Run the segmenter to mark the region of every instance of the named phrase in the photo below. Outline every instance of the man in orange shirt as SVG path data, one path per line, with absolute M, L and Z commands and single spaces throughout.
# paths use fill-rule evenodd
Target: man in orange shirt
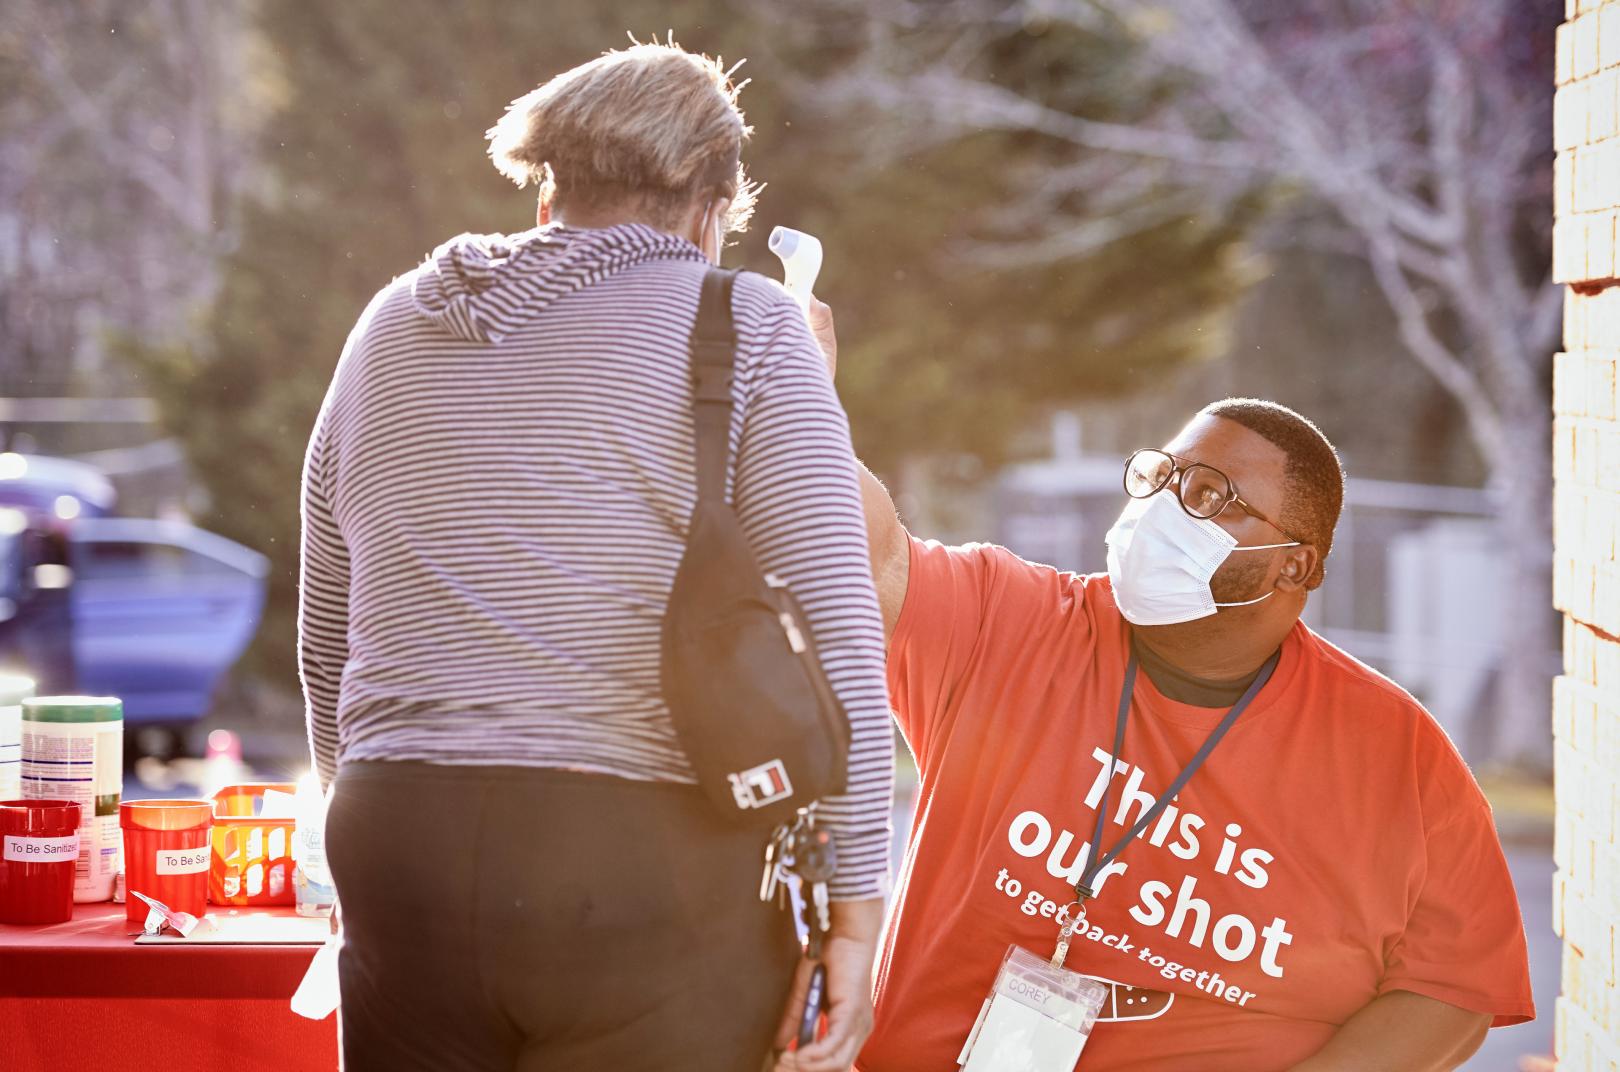
M 876 1027 L 857 1064 L 865 1072 L 954 1070 L 1010 943 L 1049 958 L 1078 898 L 1086 911 L 1064 963 L 1111 986 L 1078 1068 L 1087 1072 L 1452 1069 L 1477 1049 L 1487 1029 L 1533 1018 L 1523 924 L 1486 800 L 1447 736 L 1410 694 L 1312 632 L 1299 619 L 1310 592 L 1320 585 L 1342 500 L 1343 476 L 1335 449 L 1308 419 L 1273 403 L 1231 399 L 1205 408 L 1164 449 L 1137 452 L 1125 466 L 1126 509 L 1109 534 L 1109 574 L 1084 577 L 1025 562 L 999 546 L 946 547 L 910 537 L 876 479 L 864 477 L 874 569 L 890 635 L 889 680 L 896 715 L 921 772 L 919 801 L 876 981 Z

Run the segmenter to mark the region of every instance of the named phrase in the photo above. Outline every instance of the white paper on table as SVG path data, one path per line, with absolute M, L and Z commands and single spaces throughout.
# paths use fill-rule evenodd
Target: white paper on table
M 291 1001 L 291 1009 L 296 1014 L 312 1020 L 322 1020 L 337 1010 L 340 1000 L 338 959 L 341 937 L 334 934 L 317 952 Z
M 170 931 L 157 935 L 144 935 L 136 939 L 136 944 L 164 944 L 311 945 L 322 945 L 330 935 L 330 922 L 327 918 L 304 917 L 249 910 L 239 914 L 232 912 L 211 913 L 201 921 L 207 925 L 184 938 Z

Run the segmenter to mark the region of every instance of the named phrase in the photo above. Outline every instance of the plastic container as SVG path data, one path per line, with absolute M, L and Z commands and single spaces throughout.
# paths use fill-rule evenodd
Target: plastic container
M 0 924 L 42 924 L 66 922 L 73 918 L 74 884 L 79 855 L 80 806 L 71 800 L 0 800 Z
M 160 799 L 122 802 L 120 809 L 120 823 L 123 833 L 127 891 L 126 918 L 132 922 L 144 921 L 149 908 L 132 894 L 139 891 L 174 910 L 202 917 L 206 911 L 211 852 L 210 847 L 213 801 L 189 799 Z
M 113 697 L 57 696 L 22 700 L 22 797 L 33 799 L 62 799 L 75 801 L 81 806 L 80 855 L 75 884 L 75 902 L 84 903 L 109 901 L 113 894 L 120 853 L 119 813 L 122 785 L 123 708 L 120 700 Z
M 298 782 L 295 804 L 297 820 L 294 854 L 296 864 L 295 879 L 295 901 L 297 913 L 302 916 L 315 917 L 331 916 L 336 900 L 336 894 L 324 847 L 324 831 L 326 812 L 326 800 L 315 777 L 313 773 Z
M 267 790 L 293 795 L 296 788 L 292 783 L 249 783 L 225 787 L 215 794 L 211 837 L 212 851 L 208 885 L 209 900 L 216 905 L 247 906 L 285 906 L 294 904 L 294 871 L 293 846 L 295 818 L 262 818 Z
M 11 800 L 23 797 L 21 774 L 22 701 L 33 696 L 36 687 L 33 679 L 20 676 L 0 676 L 0 800 Z

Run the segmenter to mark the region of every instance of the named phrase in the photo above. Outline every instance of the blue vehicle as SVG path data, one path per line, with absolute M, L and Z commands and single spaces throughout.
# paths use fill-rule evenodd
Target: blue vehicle
M 79 692 L 122 697 L 127 722 L 193 720 L 204 716 L 217 683 L 253 639 L 263 607 L 269 559 L 225 538 L 181 522 L 109 517 L 82 519 L 71 526 L 69 535 L 70 595 L 74 658 Z
M 5 452 L 0 454 L 0 505 L 15 507 L 35 522 L 42 520 L 71 521 L 80 517 L 106 516 L 112 512 L 116 502 L 116 492 L 111 481 L 94 467 L 68 459 Z
M 114 695 L 123 699 L 127 723 L 160 725 L 176 731 L 204 717 L 219 682 L 252 640 L 263 609 L 269 564 L 264 555 L 184 522 L 110 516 L 116 500 L 105 477 L 88 466 L 60 459 L 0 453 L 0 661 L 37 679 L 41 691 Z

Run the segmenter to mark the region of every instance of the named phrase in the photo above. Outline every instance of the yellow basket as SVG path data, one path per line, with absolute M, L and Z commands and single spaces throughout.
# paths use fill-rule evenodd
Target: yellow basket
M 295 819 L 262 819 L 258 814 L 263 808 L 265 791 L 274 790 L 292 795 L 297 787 L 290 783 L 251 783 L 226 787 L 214 795 L 214 816 L 211 837 L 212 853 L 209 880 L 209 901 L 214 904 L 244 907 L 289 906 L 294 904 L 294 862 L 292 857 Z

